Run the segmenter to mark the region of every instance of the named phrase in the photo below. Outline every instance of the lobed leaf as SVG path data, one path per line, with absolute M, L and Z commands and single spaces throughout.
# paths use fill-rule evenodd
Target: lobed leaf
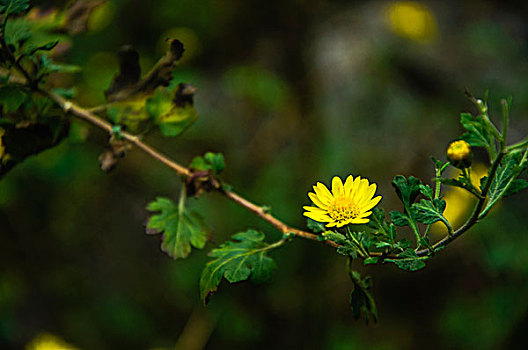
M 492 146 L 493 140 L 492 134 L 489 131 L 487 125 L 481 116 L 474 117 L 468 113 L 461 113 L 461 117 L 460 121 L 462 126 L 468 131 L 462 135 L 461 139 L 469 143 L 473 147 L 484 147 L 488 148 Z
M 397 211 L 391 211 L 390 214 L 392 223 L 395 225 L 400 226 L 405 226 L 409 225 L 409 218 L 407 215 Z
M 446 202 L 441 199 L 437 199 L 429 200 L 423 199 L 418 203 L 413 204 L 411 209 L 413 210 L 415 219 L 419 222 L 429 225 L 434 223 L 438 221 L 442 221 L 448 223 L 447 219 L 443 216 L 446 206 Z
M 185 258 L 191 253 L 191 246 L 200 249 L 204 247 L 207 240 L 207 233 L 205 224 L 202 218 L 196 212 L 187 212 L 180 201 L 180 205 L 176 206 L 173 201 L 167 198 L 159 197 L 156 200 L 148 204 L 147 210 L 160 213 L 151 216 L 147 224 L 147 233 L 163 233 L 161 249 L 174 259 Z
M 227 241 L 218 248 L 212 250 L 208 255 L 216 259 L 207 263 L 201 275 L 200 282 L 200 292 L 202 300 L 206 303 L 211 295 L 217 291 L 219 285 L 224 277 L 230 283 L 234 283 L 250 279 L 254 282 L 259 283 L 263 282 L 269 279 L 273 270 L 276 269 L 275 262 L 265 254 L 270 246 L 263 241 L 265 237 L 263 233 L 255 230 L 249 230 L 247 231 L 238 233 L 232 236 L 233 241 Z
M 401 175 L 397 175 L 393 180 L 392 184 L 398 196 L 403 203 L 406 208 L 410 207 L 420 193 L 420 188 L 421 182 L 418 178 L 411 176 L 407 179 Z
M 485 208 L 483 211 L 484 215 L 488 212 L 495 203 L 502 197 L 516 193 L 525 188 L 528 187 L 526 180 L 520 179 L 516 179 L 524 169 L 521 165 L 521 154 L 517 152 L 508 154 L 504 157 L 496 172 L 494 177 L 492 180 L 488 194 L 489 198 Z

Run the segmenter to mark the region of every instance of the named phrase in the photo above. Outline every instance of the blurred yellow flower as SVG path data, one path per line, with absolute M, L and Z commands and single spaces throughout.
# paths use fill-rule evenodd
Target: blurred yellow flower
M 372 213 L 370 210 L 380 202 L 381 196 L 373 197 L 376 191 L 376 184 L 369 184 L 369 181 L 358 176 L 355 178 L 351 175 L 349 175 L 344 185 L 340 177 L 335 176 L 332 181 L 332 192 L 323 184 L 319 182 L 313 187 L 315 193 L 309 192 L 308 195 L 311 200 L 317 207 L 309 206 L 304 206 L 303 209 L 307 211 L 302 214 L 318 222 L 325 222 L 328 227 L 336 226 L 341 227 L 348 224 L 361 224 L 369 222 L 368 216 Z
M 475 196 L 463 189 L 456 187 L 442 187 L 444 188 L 448 188 L 443 198 L 446 202 L 446 208 L 444 212 L 444 215 L 454 228 L 461 225 L 466 218 L 470 215 L 470 212 L 476 200 Z M 471 166 L 471 181 L 475 187 L 480 188 L 480 179 L 488 174 L 488 167 L 481 163 Z M 445 232 L 445 227 L 439 222 L 432 225 L 432 231 L 434 233 Z
M 77 348 L 65 342 L 65 341 L 54 335 L 49 333 L 40 333 L 29 343 L 26 346 L 25 350 L 78 350 Z
M 396 1 L 388 3 L 385 9 L 385 15 L 391 30 L 397 35 L 413 41 L 425 43 L 433 41 L 437 35 L 437 22 L 432 12 L 422 3 L 415 1 Z

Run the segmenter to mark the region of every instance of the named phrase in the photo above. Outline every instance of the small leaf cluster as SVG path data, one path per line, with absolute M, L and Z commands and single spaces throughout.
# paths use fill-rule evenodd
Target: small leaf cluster
M 82 15 L 94 9 L 76 9 L 76 16 L 72 15 L 72 8 L 43 12 L 31 7 L 29 0 L 0 0 L 1 23 L 0 21 L 0 142 L 2 146 L 0 154 L 0 177 L 27 157 L 55 146 L 68 135 L 70 123 L 61 110 L 39 90 L 55 74 L 73 73 L 79 71 L 78 67 L 59 62 L 57 52 L 67 50 L 70 35 L 74 33 L 69 29 L 84 27 L 89 17 Z M 56 93 L 72 95 L 69 88 L 57 88 Z M 75 34 L 82 32 L 78 30 Z

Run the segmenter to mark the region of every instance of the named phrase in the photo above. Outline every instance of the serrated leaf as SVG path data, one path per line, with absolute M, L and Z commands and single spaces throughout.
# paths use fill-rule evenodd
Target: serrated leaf
M 396 211 L 391 211 L 390 214 L 392 223 L 395 225 L 400 226 L 405 226 L 409 225 L 409 220 L 408 216 L 400 212 Z
M 433 198 L 433 190 L 430 186 L 426 184 L 426 185 L 421 184 L 420 187 L 420 192 L 428 199 L 432 200 Z
M 326 229 L 323 223 L 318 222 L 309 218 L 308 217 L 306 221 L 308 229 L 315 233 L 320 233 L 326 231 Z
M 269 245 L 264 242 L 264 233 L 253 230 L 247 231 L 238 233 L 232 236 L 234 241 L 227 241 L 218 248 L 211 251 L 209 255 L 215 259 L 207 263 L 201 275 L 200 282 L 200 289 L 201 299 L 206 303 L 211 295 L 216 292 L 223 277 L 230 283 L 234 283 L 250 279 L 254 282 L 259 283 L 263 282 L 269 279 L 272 273 L 276 268 L 275 262 L 266 255 Z
M 410 207 L 420 193 L 420 189 L 421 181 L 415 177 L 411 176 L 407 179 L 401 175 L 397 175 L 393 180 L 392 184 L 398 196 L 404 205 L 406 207 Z
M 493 139 L 487 128 L 487 126 L 481 116 L 474 117 L 468 113 L 461 113 L 461 117 L 460 121 L 462 126 L 468 131 L 462 135 L 461 139 L 467 142 L 474 147 L 484 147 L 489 148 L 492 144 Z
M 515 193 L 526 187 L 526 181 L 520 180 L 516 182 L 516 178 L 524 169 L 520 167 L 521 157 L 521 153 L 512 153 L 504 157 L 496 172 L 494 177 L 492 180 L 488 194 L 489 198 L 483 213 L 487 213 L 498 200 L 506 195 Z
M 398 266 L 401 269 L 411 271 L 416 271 L 421 269 L 426 266 L 425 261 L 428 260 L 428 257 L 419 257 L 413 249 L 408 249 L 398 255 L 398 259 L 385 259 L 386 262 L 391 262 Z
M 412 209 L 415 215 L 415 219 L 419 222 L 429 225 L 434 223 L 438 221 L 448 222 L 446 218 L 442 215 L 446 207 L 446 202 L 440 199 L 436 199 L 430 200 L 423 199 L 418 203 L 413 204 Z
M 156 200 L 148 204 L 147 210 L 160 213 L 151 216 L 147 224 L 147 232 L 156 231 L 163 234 L 161 249 L 174 259 L 185 258 L 191 253 L 191 246 L 200 249 L 204 247 L 207 240 L 207 234 L 206 227 L 201 217 L 196 213 L 186 211 L 182 203 L 176 207 L 173 201 L 167 198 L 159 197 Z
M 14 14 L 18 14 L 27 10 L 29 6 L 29 0 L 0 0 L 0 14 L 10 15 Z

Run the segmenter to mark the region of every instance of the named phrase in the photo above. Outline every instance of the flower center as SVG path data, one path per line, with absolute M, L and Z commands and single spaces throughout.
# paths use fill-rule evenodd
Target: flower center
M 359 214 L 359 209 L 357 205 L 352 198 L 346 197 L 336 197 L 334 201 L 328 212 L 329 216 L 336 221 L 344 221 L 349 219 L 356 218 Z

